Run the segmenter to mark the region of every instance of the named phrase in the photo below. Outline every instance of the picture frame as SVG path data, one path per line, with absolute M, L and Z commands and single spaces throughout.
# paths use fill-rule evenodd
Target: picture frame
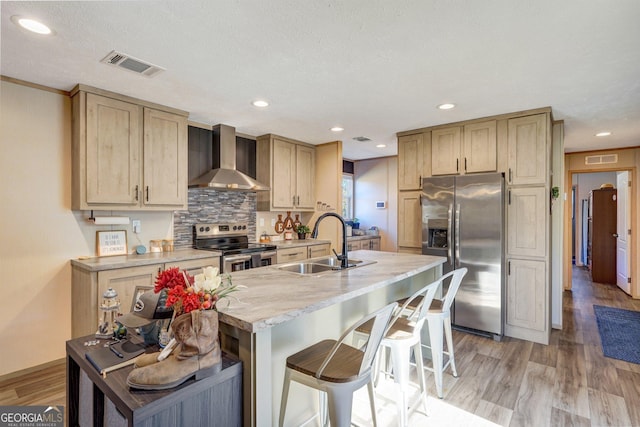
M 128 254 L 127 235 L 126 230 L 117 230 L 113 231 L 96 231 L 96 250 L 98 256 L 105 256 L 124 255 Z

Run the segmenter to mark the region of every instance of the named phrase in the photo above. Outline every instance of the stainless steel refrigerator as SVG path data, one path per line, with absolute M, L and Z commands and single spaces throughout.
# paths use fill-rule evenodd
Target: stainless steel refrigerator
M 454 302 L 452 323 L 457 327 L 467 329 L 499 339 L 503 335 L 504 315 L 504 286 L 503 282 L 504 246 L 503 230 L 504 226 L 504 175 L 500 173 L 424 178 L 421 201 L 422 211 L 422 254 L 446 256 L 448 260 L 443 267 L 444 273 L 456 268 L 467 267 L 468 271 L 459 289 Z

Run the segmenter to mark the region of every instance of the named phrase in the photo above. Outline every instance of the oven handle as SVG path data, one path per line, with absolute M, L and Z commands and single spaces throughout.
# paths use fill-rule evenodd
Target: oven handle
M 223 258 L 224 262 L 229 262 L 246 261 L 251 259 L 250 255 L 239 254 L 239 255 L 224 256 Z

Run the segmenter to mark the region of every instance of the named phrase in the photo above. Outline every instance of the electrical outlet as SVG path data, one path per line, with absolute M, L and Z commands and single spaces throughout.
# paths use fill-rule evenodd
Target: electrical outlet
M 259 221 L 259 226 L 264 227 L 264 218 L 260 218 Z
M 141 221 L 139 220 L 132 220 L 132 224 L 133 232 L 137 234 L 139 234 L 141 231 Z

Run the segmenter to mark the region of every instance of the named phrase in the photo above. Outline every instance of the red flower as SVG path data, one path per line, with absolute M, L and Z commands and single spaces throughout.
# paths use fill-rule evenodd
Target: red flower
M 172 267 L 174 268 L 169 268 L 159 273 L 156 279 L 155 284 L 154 290 L 156 293 L 160 292 L 163 288 L 171 289 L 177 286 L 181 286 L 186 289 L 193 281 L 193 277 L 184 271 L 184 273 L 177 267 Z M 189 283 L 190 284 L 185 283 L 185 274 Z

